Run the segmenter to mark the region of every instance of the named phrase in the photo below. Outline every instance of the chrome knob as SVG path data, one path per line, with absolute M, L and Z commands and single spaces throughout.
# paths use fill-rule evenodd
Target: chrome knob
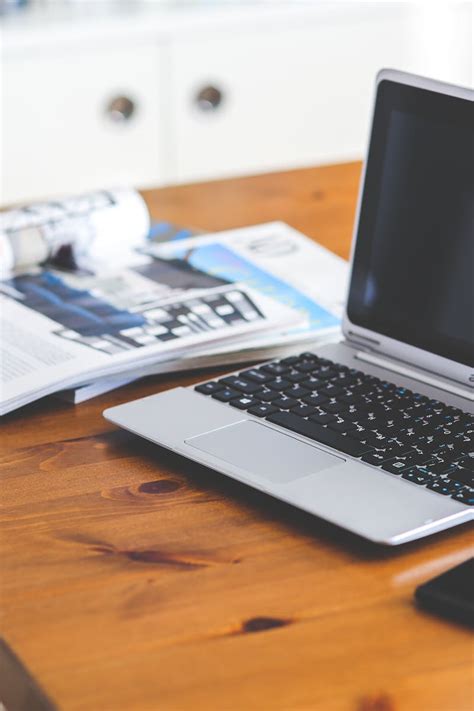
M 194 102 L 198 109 L 204 112 L 209 112 L 216 111 L 222 103 L 224 98 L 222 91 L 216 87 L 211 85 L 208 85 L 199 90 L 195 97 Z
M 136 111 L 136 105 L 133 100 L 126 96 L 118 96 L 112 99 L 111 99 L 106 108 L 106 114 L 110 120 L 116 123 L 124 123 L 130 121 Z

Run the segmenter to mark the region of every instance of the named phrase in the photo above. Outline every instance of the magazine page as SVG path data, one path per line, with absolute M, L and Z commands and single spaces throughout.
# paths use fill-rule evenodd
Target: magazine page
M 290 304 L 304 318 L 300 324 L 294 323 L 288 328 L 242 335 L 238 340 L 238 346 L 228 338 L 224 342 L 198 345 L 178 358 L 172 354 L 166 359 L 150 366 L 137 368 L 127 374 L 127 382 L 149 375 L 182 370 L 192 370 L 264 360 L 291 355 L 298 349 L 305 350 L 338 339 L 340 335 L 339 323 L 342 314 L 349 268 L 345 261 L 285 224 L 277 222 L 200 236 L 196 239 L 189 239 L 180 232 L 173 242 L 162 244 L 148 243 L 145 252 L 169 263 L 173 260 L 205 269 L 207 273 L 231 280 L 238 279 L 283 304 Z M 67 392 L 64 397 L 77 401 L 122 385 L 117 379 L 107 379 L 107 383 L 91 383 L 75 392 Z M 169 236 L 169 226 L 165 227 Z
M 274 222 L 176 241 L 146 246 L 146 253 L 169 260 L 171 258 L 184 260 L 190 265 L 216 277 L 244 284 L 299 312 L 305 323 L 294 325 L 278 334 L 274 333 L 252 339 L 241 346 L 248 348 L 296 342 L 313 341 L 326 335 L 338 333 L 343 312 L 349 273 L 347 262 L 284 223 Z
M 142 258 L 140 264 L 132 269 L 97 274 L 67 273 L 41 269 L 0 281 L 2 351 L 0 355 L 1 377 L 0 414 L 54 391 L 159 362 L 172 354 L 176 357 L 204 344 L 230 342 L 259 331 L 276 330 L 302 321 L 299 313 L 246 286 L 216 277 L 176 260 Z

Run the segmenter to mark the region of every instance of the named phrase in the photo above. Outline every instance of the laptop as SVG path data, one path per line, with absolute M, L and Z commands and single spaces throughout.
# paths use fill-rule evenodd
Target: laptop
M 474 325 L 473 321 L 474 209 L 473 91 L 392 70 L 382 70 L 377 77 L 370 143 L 362 179 L 354 233 L 351 276 L 343 325 L 342 341 L 252 367 L 189 387 L 181 387 L 106 410 L 104 416 L 118 426 L 372 541 L 395 546 L 472 520 L 474 497 L 473 463 L 474 381 L 473 356 Z

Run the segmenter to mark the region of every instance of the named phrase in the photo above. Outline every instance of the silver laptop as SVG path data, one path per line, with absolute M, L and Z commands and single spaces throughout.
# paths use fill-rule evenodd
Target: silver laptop
M 390 70 L 383 70 L 378 76 L 369 149 L 362 180 L 354 234 L 351 277 L 341 342 L 250 368 L 195 386 L 175 389 L 109 409 L 103 415 L 112 422 L 162 446 L 366 538 L 383 544 L 398 545 L 471 520 L 474 502 L 473 391 L 473 280 L 474 253 L 473 174 L 473 91 Z

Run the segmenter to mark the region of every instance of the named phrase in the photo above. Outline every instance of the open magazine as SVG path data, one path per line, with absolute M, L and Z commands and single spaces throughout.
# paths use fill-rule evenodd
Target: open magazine
M 289 305 L 303 316 L 303 321 L 293 323 L 286 329 L 255 333 L 240 338 L 237 347 L 235 343 L 209 344 L 201 348 L 196 347 L 177 358 L 171 357 L 152 365 L 59 393 L 62 400 L 78 403 L 145 376 L 186 370 L 191 371 L 226 365 L 235 365 L 290 355 L 300 348 L 308 349 L 338 338 L 340 334 L 339 323 L 342 314 L 348 270 L 346 262 L 282 222 L 276 222 L 185 239 L 180 237 L 164 244 L 148 244 L 144 252 L 165 259 L 185 259 L 192 264 L 198 265 L 208 273 L 238 280 L 285 305 Z
M 119 265 L 114 258 L 88 260 L 82 238 L 79 264 L 67 272 L 53 262 L 4 273 L 0 283 L 1 372 L 0 415 L 47 394 L 72 388 L 100 392 L 152 373 L 271 357 L 277 348 L 286 349 L 337 333 L 348 271 L 345 262 L 281 222 L 269 224 L 161 243 L 152 240 L 132 238 L 127 261 L 121 248 Z M 61 251 L 61 242 L 55 229 L 54 251 Z M 7 238 L 14 244 L 14 235 Z

